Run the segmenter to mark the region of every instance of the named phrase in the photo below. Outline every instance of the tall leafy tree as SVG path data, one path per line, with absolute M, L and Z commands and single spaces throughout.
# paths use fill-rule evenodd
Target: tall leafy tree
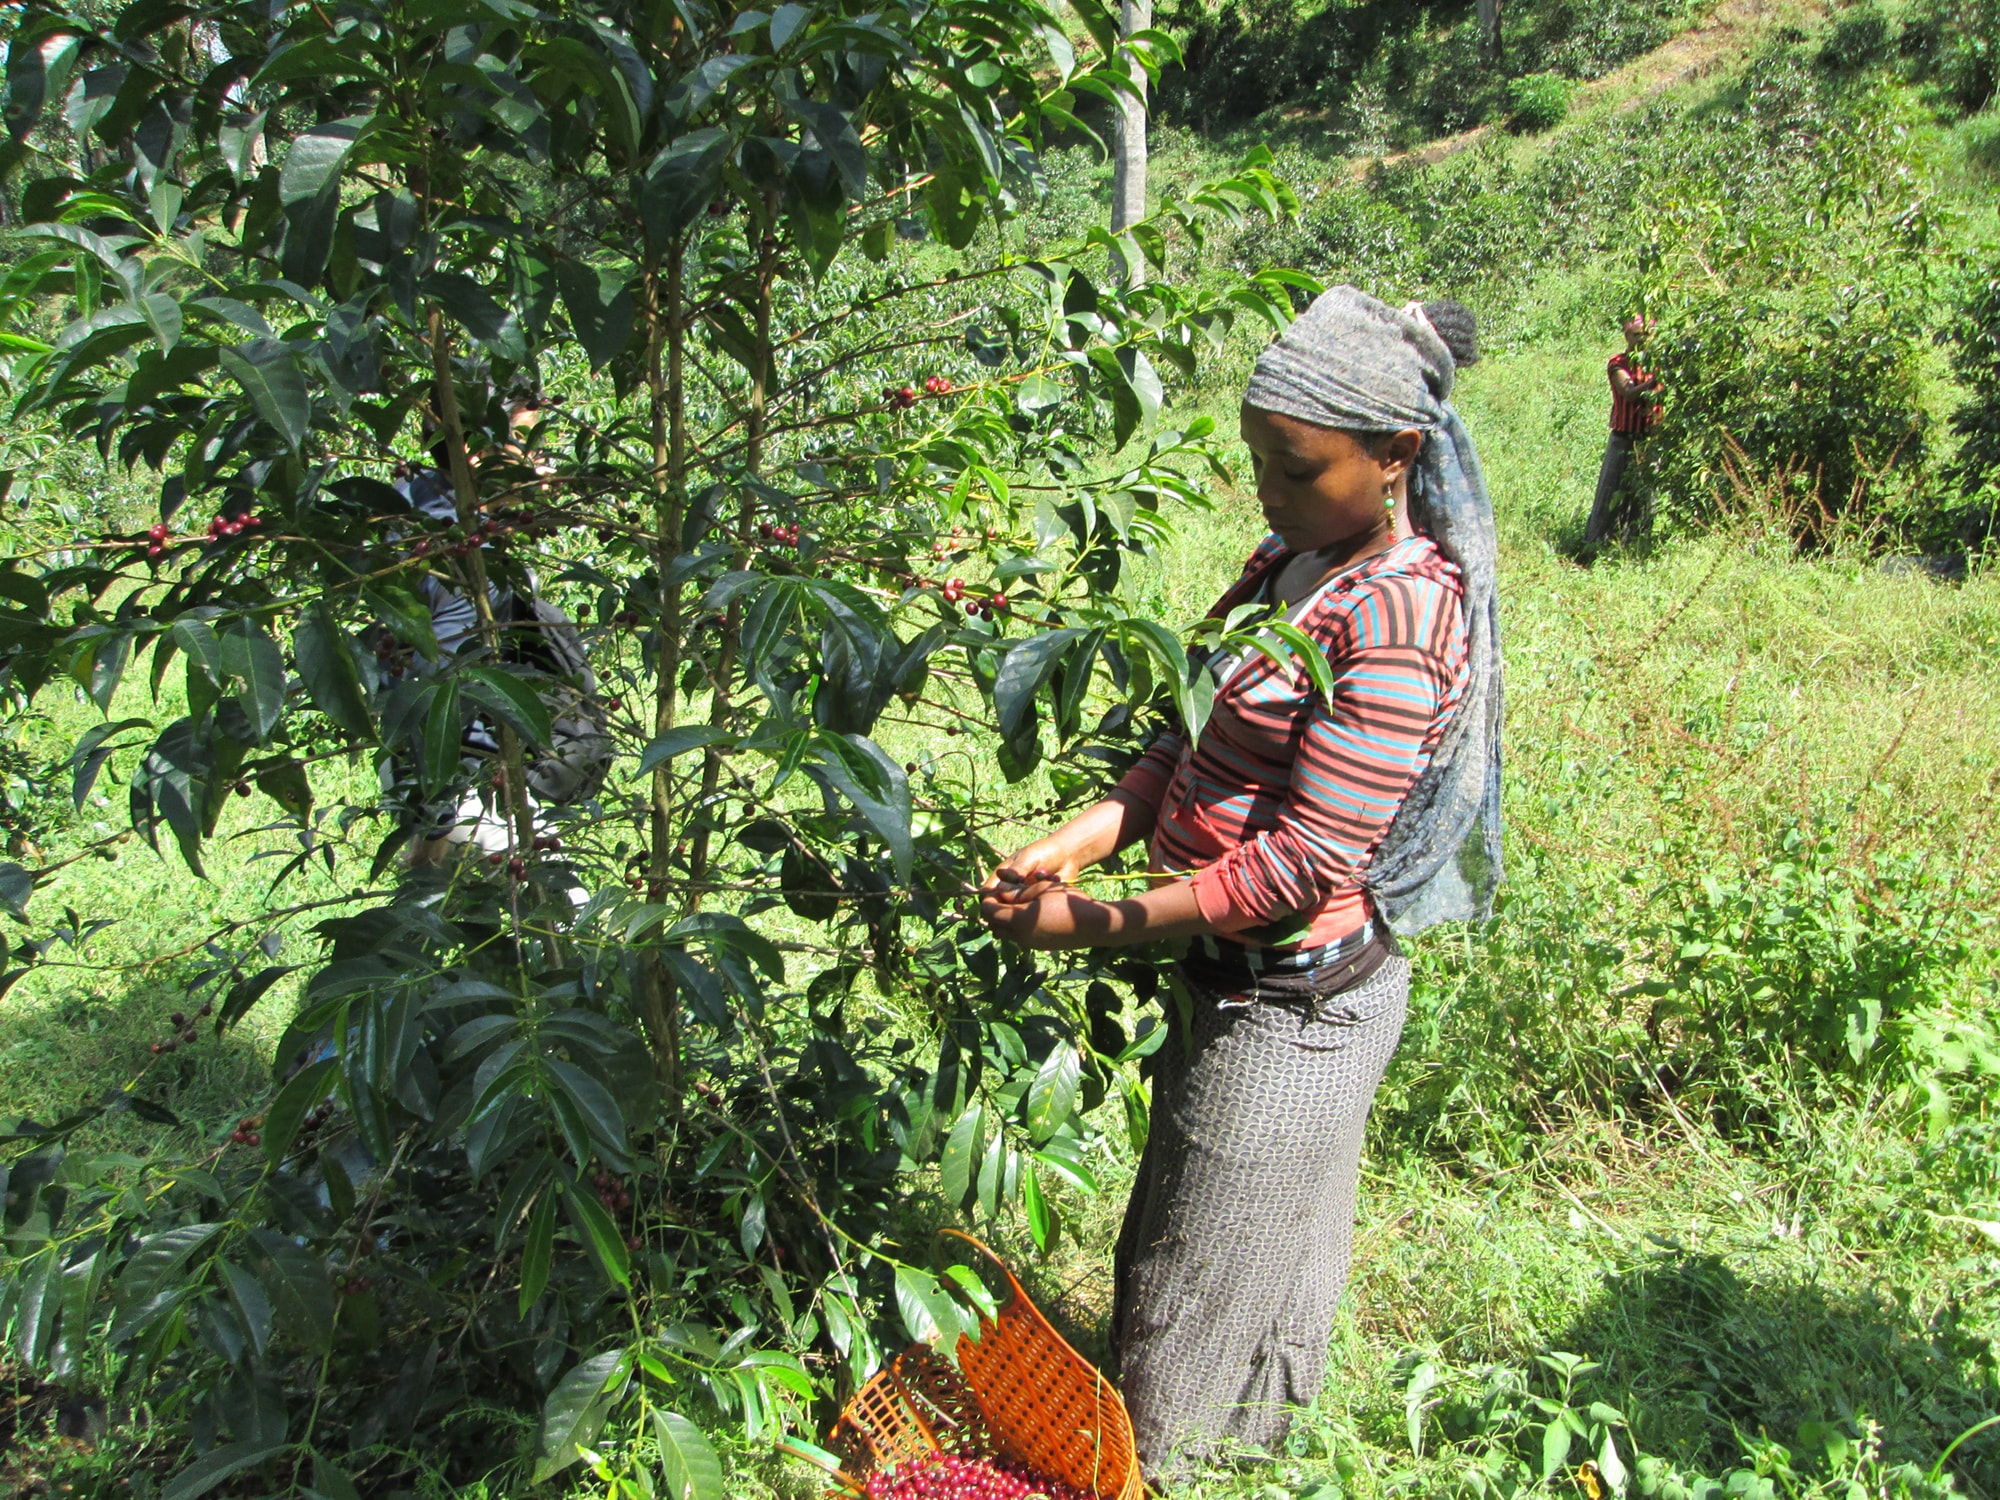
M 642 1434 L 614 1463 L 663 1466 L 680 1493 L 722 1493 L 703 1425 L 794 1426 L 876 1366 L 892 1329 L 951 1332 L 973 1293 L 896 1235 L 895 1207 L 921 1171 L 970 1214 L 1022 1213 L 1039 1242 L 1057 1233 L 1052 1187 L 1093 1188 L 1094 1108 L 1115 1096 L 1140 1137 L 1145 1093 L 1131 1065 L 1162 1033 L 1120 1021 L 1150 969 L 1052 973 L 984 936 L 966 899 L 1005 822 L 994 780 L 1044 774 L 1059 803 L 1093 796 L 1163 714 L 1200 722 L 1206 678 L 1122 582 L 1215 458 L 1205 420 L 1174 425 L 1166 392 L 1245 315 L 1282 325 L 1294 277 L 1194 286 L 1163 274 L 1212 214 L 1284 213 L 1290 200 L 1262 163 L 1126 227 L 1031 261 L 1010 247 L 1049 132 L 1080 131 L 1079 98 L 1128 99 L 1160 46 L 1086 2 L 1081 46 L 1034 0 L 734 5 L 703 0 L 135 3 L 110 17 L 30 4 L 8 43 L 5 157 L 24 250 L 0 290 L 13 409 L 158 482 L 158 520 L 65 554 L 0 557 L 0 675 L 18 702 L 73 682 L 106 714 L 74 744 L 75 793 L 122 776 L 134 829 L 199 875 L 236 792 L 264 800 L 280 924 L 285 880 L 321 867 L 342 894 L 312 904 L 317 954 L 295 971 L 256 930 L 218 934 L 201 975 L 218 1030 L 298 987 L 265 1102 L 210 1132 L 167 1115 L 145 1076 L 106 1105 L 11 1136 L 5 1272 L 16 1352 L 57 1380 L 108 1367 L 189 1435 L 182 1500 L 233 1477 L 339 1495 L 381 1479 L 413 1443 L 465 1479 L 493 1457 L 476 1419 L 442 1430 L 435 1412 L 540 1410 L 539 1473 L 559 1473 L 612 1417 Z M 617 756 L 601 789 L 561 806 L 536 805 L 537 779 L 576 720 L 606 732 Z M 139 1110 L 162 1134 L 143 1164 L 71 1150 L 76 1130 L 107 1108 Z M 476 802 L 507 832 L 491 856 L 411 864 L 410 847 Z M 545 647 L 553 622 L 517 607 L 537 587 L 573 604 L 593 673 Z M 450 505 L 413 510 L 393 480 L 430 465 Z M 505 398 L 525 387 L 561 398 L 525 439 Z M 41 870 L 8 866 L 0 890 L 27 913 Z M 470 628 L 441 643 L 436 602 L 469 601 Z

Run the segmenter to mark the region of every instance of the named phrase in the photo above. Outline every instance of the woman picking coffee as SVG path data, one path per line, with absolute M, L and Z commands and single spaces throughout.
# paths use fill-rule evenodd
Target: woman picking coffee
M 987 880 L 982 915 L 998 934 L 1024 946 L 1066 950 L 1185 940 L 1177 977 L 1191 1005 L 1156 1058 L 1152 1129 L 1118 1243 L 1113 1336 L 1123 1390 L 1149 1474 L 1159 1479 L 1232 1443 L 1268 1448 L 1284 1436 L 1291 1409 L 1317 1399 L 1348 1263 L 1360 1149 L 1368 1110 L 1403 1027 L 1410 970 L 1395 941 L 1437 922 L 1487 916 L 1499 873 L 1500 657 L 1496 625 L 1493 516 L 1472 441 L 1448 400 L 1458 364 L 1477 359 L 1470 313 L 1453 303 L 1393 309 L 1349 286 L 1325 292 L 1257 361 L 1240 413 L 1268 535 L 1212 614 L 1252 602 L 1293 623 L 1326 654 L 1334 690 L 1322 697 L 1303 668 L 1252 649 L 1211 657 L 1215 707 L 1197 739 L 1165 731 L 1107 799 L 1014 855 Z M 1131 899 L 1095 900 L 1073 888 L 1084 869 L 1139 841 L 1149 841 L 1154 887 Z

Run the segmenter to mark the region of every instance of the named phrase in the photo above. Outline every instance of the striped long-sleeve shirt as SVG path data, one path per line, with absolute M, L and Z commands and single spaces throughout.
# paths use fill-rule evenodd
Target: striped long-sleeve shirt
M 1422 536 L 1404 540 L 1326 586 L 1295 618 L 1300 629 L 1325 649 L 1336 686 L 1330 702 L 1314 691 L 1304 670 L 1253 652 L 1222 684 L 1199 742 L 1191 750 L 1179 732 L 1165 732 L 1122 780 L 1119 788 L 1159 810 L 1150 853 L 1156 872 L 1195 872 L 1193 886 L 1203 917 L 1218 931 L 1246 944 L 1282 951 L 1335 943 L 1359 933 L 1371 920 L 1360 874 L 1430 757 L 1465 688 L 1467 645 L 1460 573 Z M 1290 557 L 1276 536 L 1266 539 L 1212 613 L 1218 617 L 1260 593 Z

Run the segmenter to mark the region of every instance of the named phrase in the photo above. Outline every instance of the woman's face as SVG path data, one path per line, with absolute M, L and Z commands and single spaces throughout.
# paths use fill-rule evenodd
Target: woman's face
M 1268 524 L 1294 554 L 1363 541 L 1390 530 L 1384 492 L 1398 490 L 1422 442 L 1416 430 L 1401 431 L 1377 444 L 1374 453 L 1349 433 L 1244 405 L 1240 414 L 1240 433 L 1251 454 L 1258 501 Z

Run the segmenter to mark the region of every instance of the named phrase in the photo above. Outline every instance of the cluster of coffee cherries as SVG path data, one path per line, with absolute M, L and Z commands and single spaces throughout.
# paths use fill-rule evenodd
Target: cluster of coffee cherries
M 230 518 L 219 514 L 210 520 L 206 534 L 206 541 L 213 543 L 237 536 L 246 530 L 262 526 L 261 518 L 253 513 L 247 513 L 240 517 Z M 150 527 L 142 544 L 148 557 L 158 559 L 175 540 L 173 531 L 166 522 L 160 521 Z
M 193 1021 L 209 1016 L 213 1010 L 212 1004 L 203 1004 L 192 1018 L 184 1012 L 176 1011 L 170 1015 L 169 1022 L 174 1029 L 172 1034 L 149 1045 L 149 1053 L 156 1055 L 173 1053 L 180 1045 L 192 1044 L 198 1040 L 198 1033 Z
M 801 535 L 800 528 L 795 524 L 775 524 L 768 522 L 760 522 L 758 529 L 760 538 L 766 542 L 781 546 L 798 547 Z
M 916 390 L 912 385 L 905 384 L 899 387 L 895 386 L 885 387 L 883 394 L 884 400 L 893 408 L 900 411 L 912 408 L 918 399 Z
M 951 393 L 954 388 L 951 380 L 947 377 L 940 375 L 932 375 L 924 381 L 924 390 L 931 395 L 941 395 Z
M 247 513 L 237 519 L 218 515 L 211 519 L 208 529 L 208 538 L 212 542 L 239 535 L 246 529 L 258 527 L 263 523 L 255 514 Z
M 965 585 L 963 579 L 953 578 L 946 581 L 942 589 L 945 599 L 951 603 L 963 603 L 964 610 L 968 617 L 977 617 L 983 620 L 991 620 L 998 614 L 1005 614 L 1011 606 L 1005 593 L 997 592 L 985 601 L 965 598 Z
M 502 852 L 495 851 L 487 856 L 487 863 L 494 868 L 499 868 L 504 864 L 511 879 L 518 881 L 525 878 L 526 870 L 526 861 L 519 855 L 508 856 Z
M 490 515 L 483 517 L 461 536 L 456 526 L 442 538 L 418 537 L 410 545 L 410 555 L 420 558 L 436 554 L 456 558 L 463 558 L 491 542 L 512 536 L 518 530 L 534 530 L 538 528 L 517 526 L 513 520 L 504 520 Z
M 242 1118 L 231 1133 L 230 1140 L 232 1144 L 255 1147 L 262 1144 L 261 1128 L 265 1119 L 262 1112 Z
M 630 1193 L 617 1178 L 607 1171 L 601 1169 L 591 1180 L 601 1202 L 608 1211 L 623 1212 L 630 1208 L 633 1200 Z
M 1014 1464 L 939 1453 L 908 1461 L 870 1475 L 864 1490 L 868 1500 L 1093 1500 L 1084 1491 L 1034 1475 Z
M 622 1182 L 608 1171 L 600 1170 L 592 1179 L 592 1184 L 602 1205 L 611 1213 L 621 1214 L 629 1210 L 633 1203 L 632 1195 Z M 637 1233 L 627 1235 L 626 1242 L 628 1250 L 637 1252 L 641 1247 L 644 1241 Z

